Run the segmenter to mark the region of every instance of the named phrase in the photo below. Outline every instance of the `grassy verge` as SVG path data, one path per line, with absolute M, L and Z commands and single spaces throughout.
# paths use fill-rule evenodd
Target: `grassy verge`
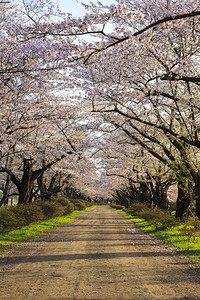
M 7 233 L 0 233 L 0 252 L 2 252 L 11 248 L 14 246 L 18 245 L 23 242 L 30 240 L 37 236 L 41 235 L 47 232 L 60 225 L 68 223 L 73 220 L 77 218 L 81 213 L 89 211 L 92 207 L 89 207 L 84 210 L 80 211 L 75 211 L 68 215 L 59 217 L 52 219 L 47 220 L 40 222 L 35 222 L 23 227 L 19 229 L 14 230 Z
M 176 249 L 178 253 L 180 253 L 187 257 L 193 262 L 199 265 L 200 265 L 200 236 L 192 237 L 189 236 L 183 233 L 184 231 L 184 223 L 170 228 L 163 229 L 159 229 L 154 226 L 156 225 L 151 224 L 143 219 L 143 218 L 137 216 L 133 216 L 127 213 L 122 210 L 117 210 L 118 212 L 126 218 L 132 220 L 136 225 L 138 227 L 150 235 L 155 237 L 163 242 L 163 243 Z

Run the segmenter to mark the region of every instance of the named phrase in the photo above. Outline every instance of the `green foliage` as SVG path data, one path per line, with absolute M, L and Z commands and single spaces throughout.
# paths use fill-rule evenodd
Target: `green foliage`
M 92 204 L 88 202 L 83 200 L 72 200 L 72 203 L 69 199 L 62 197 L 52 197 L 52 201 L 44 201 L 38 200 L 38 201 L 28 205 L 22 205 L 22 204 L 15 206 L 3 208 L 0 208 L 0 232 L 8 231 L 25 226 L 31 223 L 54 218 L 59 217 L 70 214 L 75 210 L 79 211 L 84 210 Z
M 75 207 L 74 206 L 72 202 L 68 199 L 64 197 L 52 197 L 51 200 L 56 203 L 58 203 L 64 207 L 64 215 L 65 215 L 69 214 L 73 212 Z
M 160 209 L 154 208 L 148 208 L 145 204 L 141 203 L 135 203 L 128 209 L 127 210 L 128 213 L 132 215 L 136 215 L 142 217 L 142 218 L 150 223 L 155 226 L 156 229 L 164 229 L 172 227 L 177 225 L 178 221 L 172 216 L 168 213 L 167 212 Z
M 109 205 L 111 206 L 110 207 L 115 209 L 118 210 L 124 209 L 126 208 L 122 205 L 118 205 L 113 203 Z
M 131 215 L 124 211 L 119 211 L 124 217 L 134 222 L 136 226 L 140 228 L 145 232 L 155 237 L 160 240 L 164 243 L 175 248 L 177 252 L 186 256 L 192 261 L 200 265 L 200 241 L 199 228 L 199 224 L 200 220 L 196 219 L 191 221 L 187 221 L 189 224 L 180 223 L 175 226 L 166 228 L 164 229 L 160 227 L 156 228 L 151 222 L 145 221 L 142 217 L 136 216 Z M 193 229 L 190 231 L 185 231 L 185 228 L 190 228 L 192 221 L 192 223 Z M 190 237 L 191 232 L 195 237 Z M 196 233 L 193 231 L 197 229 Z
M 106 205 L 104 201 L 98 201 L 94 203 L 97 204 L 99 206 L 105 206 Z
M 79 210 L 77 211 L 84 210 L 87 206 L 88 208 L 88 203 L 87 205 L 86 201 L 78 199 L 70 199 L 70 200 L 73 204 L 75 208 L 75 210 Z
M 0 231 L 6 231 L 14 229 L 12 228 L 17 228 L 19 225 L 18 220 L 16 216 L 12 211 L 7 208 L 1 208 L 0 211 Z
M 1 231 L 8 231 L 15 228 L 19 228 L 26 225 L 30 224 L 32 222 L 40 221 L 44 219 L 44 215 L 42 209 L 39 207 L 33 204 L 29 205 L 23 205 L 21 204 L 19 205 L 6 208 L 1 208 L 0 211 L 0 227 Z
M 62 214 L 63 216 L 65 211 L 64 206 L 63 207 L 60 203 L 44 201 L 40 201 L 42 202 L 37 202 L 37 206 L 41 207 L 42 211 L 43 211 L 44 217 L 45 219 L 49 219 L 62 216 Z
M 62 224 L 65 224 L 77 218 L 77 216 L 81 213 L 83 212 L 79 211 L 75 211 L 71 214 L 66 216 L 58 217 L 53 219 L 47 220 L 37 223 L 32 223 L 27 226 L 25 226 L 20 229 L 13 230 L 9 232 L 6 232 L 0 233 L 0 252 L 8 249 L 20 243 L 31 239 L 37 236 L 49 231 L 53 228 L 58 226 Z M 90 208 L 85 209 L 89 211 Z
M 42 210 L 41 207 L 38 206 L 34 204 L 26 205 L 18 204 L 20 205 L 10 207 L 9 210 L 13 212 L 19 222 L 21 219 L 21 225 L 24 226 L 29 224 L 33 222 L 40 221 L 44 219 L 44 215 Z
M 196 217 L 189 217 L 187 221 L 185 222 L 184 226 L 181 231 L 183 232 L 181 233 L 185 235 L 190 239 L 194 239 L 194 240 L 198 238 L 200 235 L 200 219 Z
M 135 203 L 131 205 L 126 211 L 128 213 L 132 215 L 138 215 L 139 213 L 143 213 L 142 212 L 147 210 L 148 208 L 145 204 L 141 203 Z
M 169 204 L 169 211 L 173 214 L 177 213 L 176 212 L 177 202 L 173 201 L 170 201 Z

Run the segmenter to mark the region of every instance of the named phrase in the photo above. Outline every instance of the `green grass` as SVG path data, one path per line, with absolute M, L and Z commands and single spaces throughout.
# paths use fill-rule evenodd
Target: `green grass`
M 84 210 L 80 211 L 75 211 L 72 213 L 68 215 L 47 220 L 40 222 L 38 222 L 32 223 L 19 229 L 14 230 L 7 233 L 0 233 L 0 252 L 2 252 L 11 248 L 14 246 L 18 245 L 23 242 L 30 240 L 37 236 L 41 235 L 52 230 L 54 228 L 59 226 L 60 225 L 68 223 L 73 220 L 77 218 L 80 214 L 87 211 L 91 209 L 93 207 L 89 207 Z
M 189 258 L 190 260 L 191 261 L 200 265 L 200 236 L 192 237 L 185 235 L 182 231 L 184 227 L 184 223 L 164 230 L 160 229 L 156 229 L 154 225 L 148 223 L 148 222 L 141 218 L 137 216 L 132 216 L 128 214 L 122 210 L 118 210 L 118 212 L 126 218 L 132 220 L 136 225 L 138 227 L 148 234 L 157 238 L 158 239 L 163 243 L 176 249 L 178 253 L 180 253 Z

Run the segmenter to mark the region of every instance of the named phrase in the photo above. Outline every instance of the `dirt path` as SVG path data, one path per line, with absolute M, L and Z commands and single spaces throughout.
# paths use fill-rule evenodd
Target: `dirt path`
M 134 227 L 133 223 L 107 207 L 96 207 L 79 216 L 77 220 L 56 229 L 51 233 L 36 239 L 11 251 L 0 258 L 0 300 L 7 300 L 14 299 L 39 300 L 92 299 L 115 299 L 147 300 L 194 299 L 200 299 L 200 275 L 198 270 L 186 263 L 184 259 L 176 256 L 169 250 L 161 247 L 151 238 Z

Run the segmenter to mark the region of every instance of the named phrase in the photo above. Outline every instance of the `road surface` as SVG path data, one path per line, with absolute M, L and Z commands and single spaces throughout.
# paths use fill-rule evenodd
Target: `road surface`
M 193 267 L 184 259 L 175 255 L 171 250 L 161 246 L 153 239 L 136 228 L 130 220 L 125 219 L 115 211 L 106 206 L 92 208 L 89 212 L 81 214 L 77 220 L 55 229 L 49 233 L 23 245 L 3 255 L 0 259 L 0 300 L 62 300 L 71 299 L 80 300 L 84 299 L 93 300 L 107 299 L 122 300 L 128 299 L 135 300 L 156 300 L 200 299 L 200 282 L 199 269 Z

